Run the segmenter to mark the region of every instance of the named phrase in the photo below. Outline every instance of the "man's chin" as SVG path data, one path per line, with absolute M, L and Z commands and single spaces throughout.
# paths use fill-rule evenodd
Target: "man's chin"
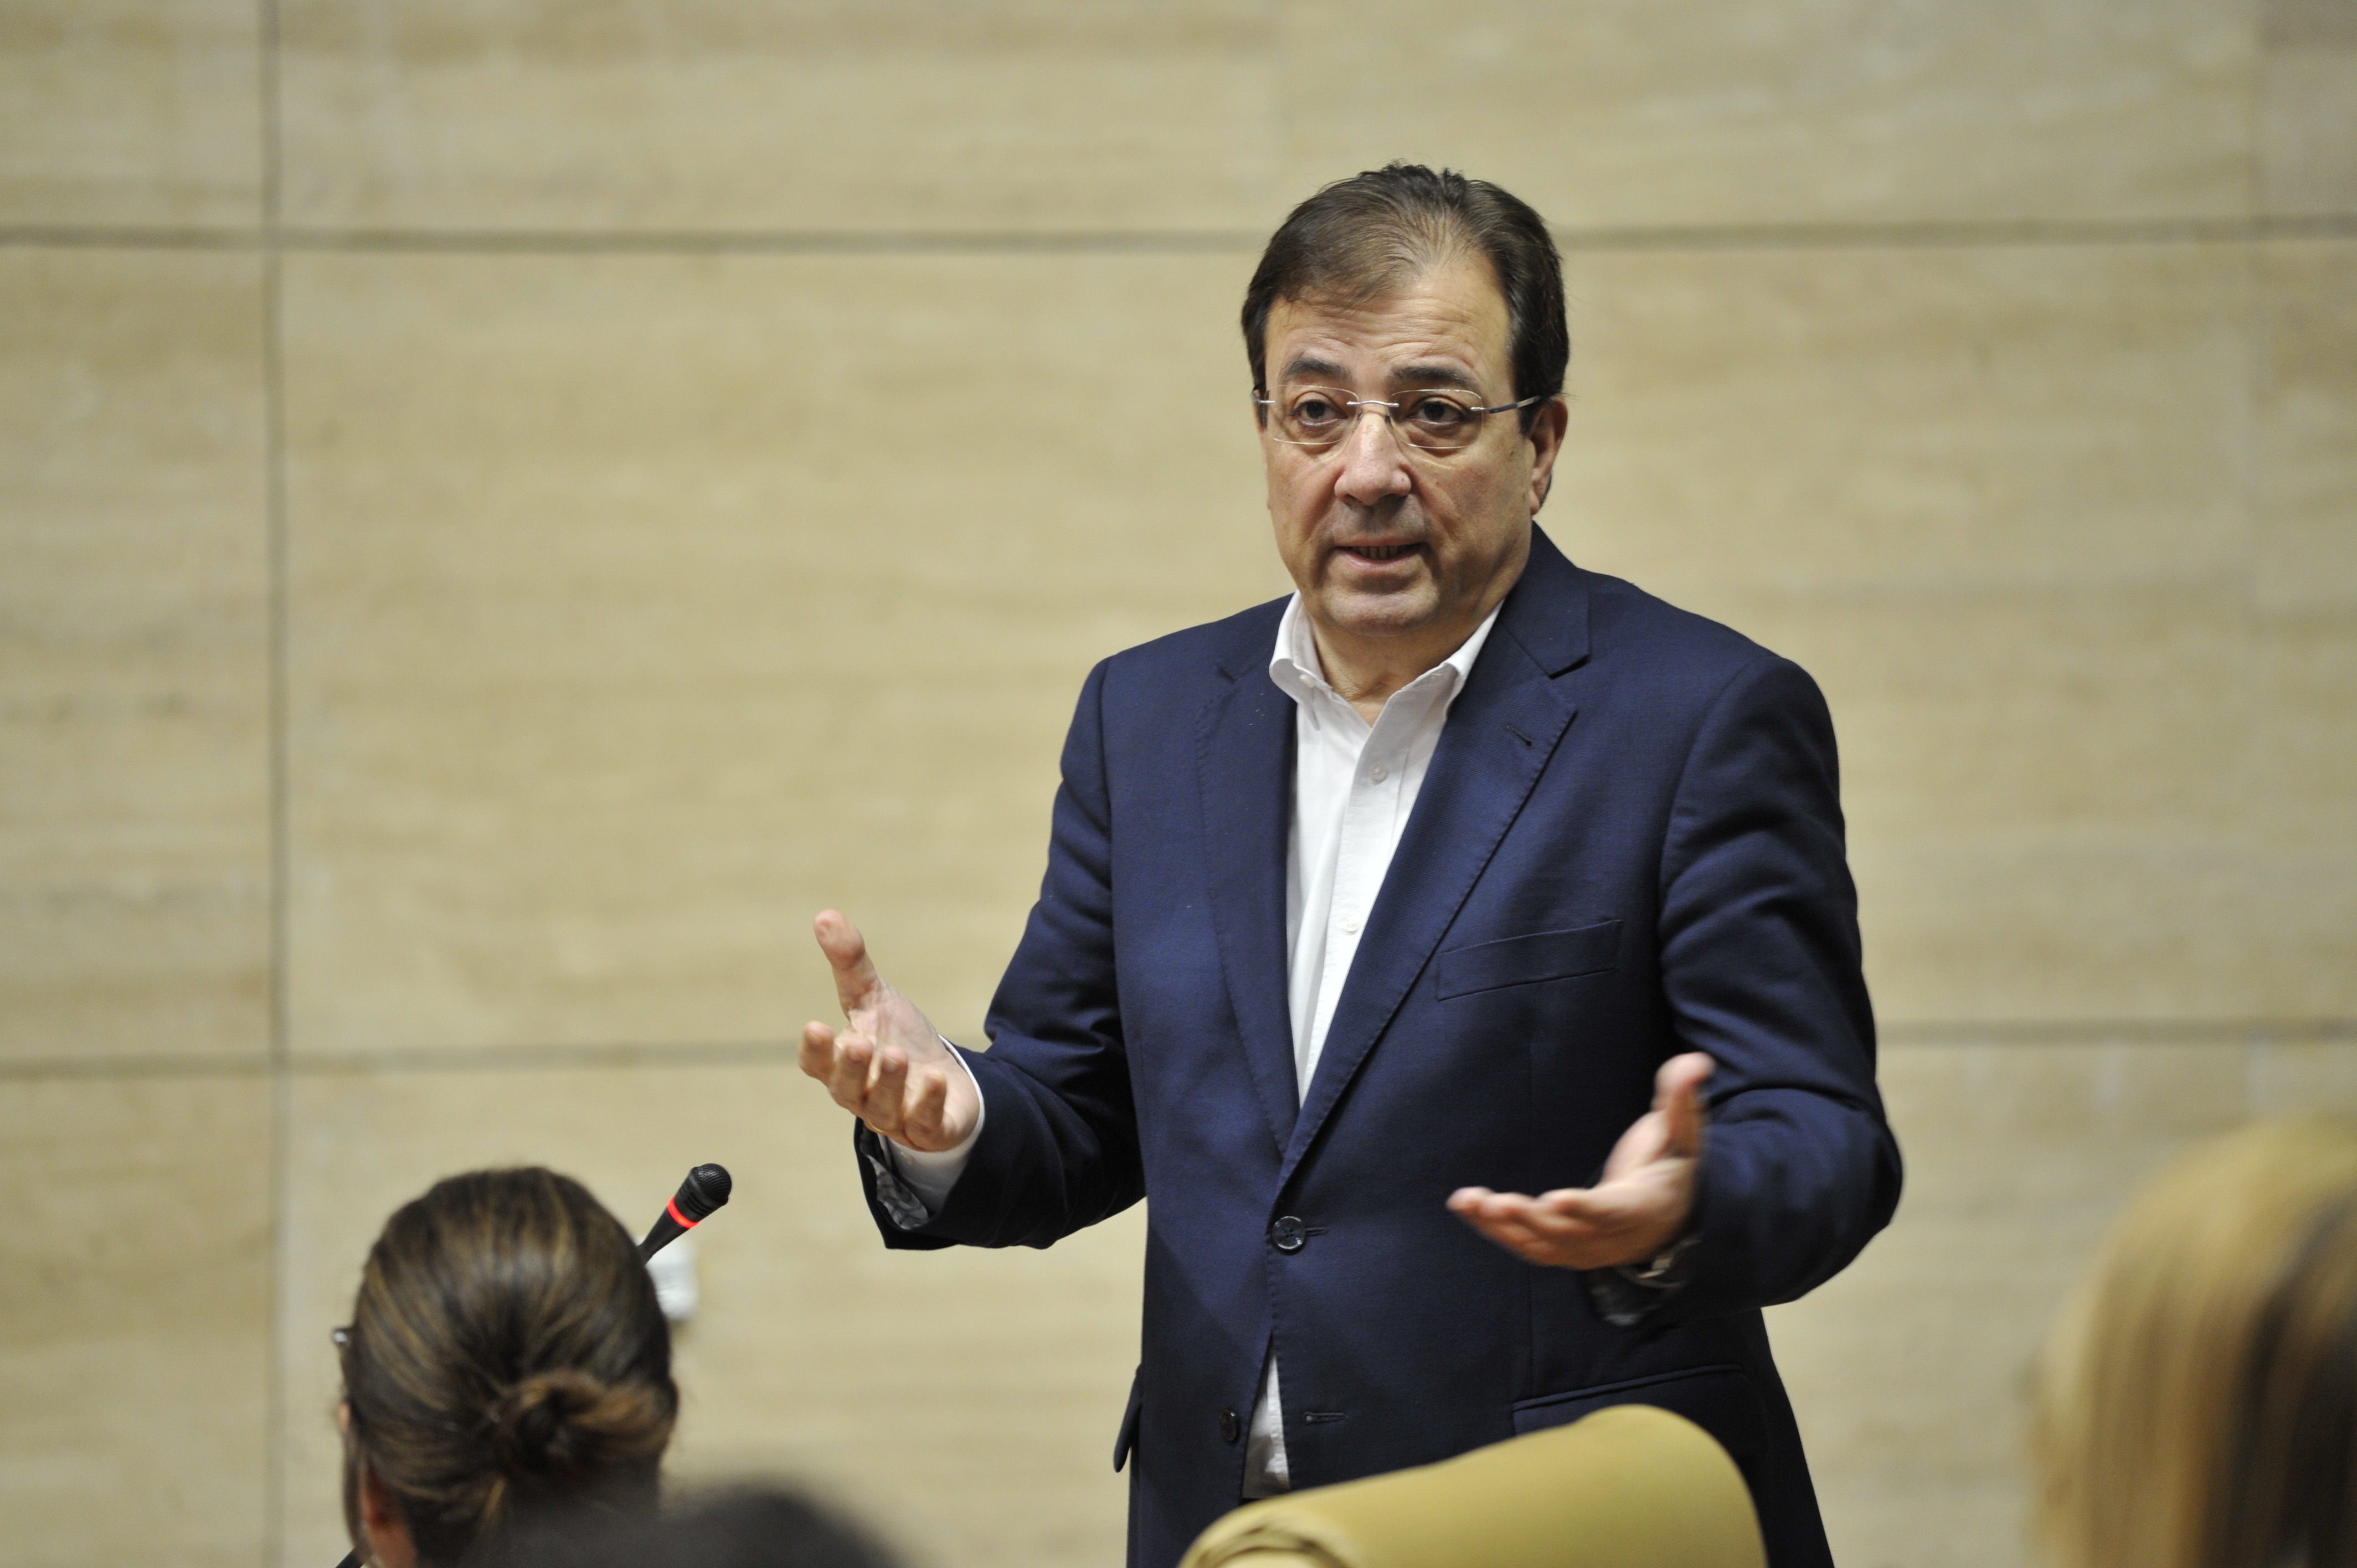
M 1308 607 L 1313 620 L 1327 630 L 1354 638 L 1379 641 L 1414 637 L 1431 628 L 1437 618 L 1437 603 L 1427 585 L 1419 585 L 1396 592 L 1377 594 L 1361 591 L 1321 594 L 1318 602 Z

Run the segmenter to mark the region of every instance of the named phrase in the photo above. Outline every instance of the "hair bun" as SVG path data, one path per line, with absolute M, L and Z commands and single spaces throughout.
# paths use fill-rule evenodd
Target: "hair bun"
M 570 1468 L 586 1455 L 579 1454 L 582 1421 L 595 1410 L 607 1391 L 597 1381 L 578 1370 L 564 1369 L 530 1375 L 504 1391 L 490 1410 L 494 1465 L 499 1471 L 518 1477 Z
M 611 1386 L 577 1369 L 557 1369 L 529 1375 L 504 1391 L 490 1409 L 490 1441 L 494 1468 L 504 1477 L 528 1485 L 535 1479 L 556 1480 L 575 1472 L 659 1455 L 669 1434 L 672 1415 L 646 1389 Z

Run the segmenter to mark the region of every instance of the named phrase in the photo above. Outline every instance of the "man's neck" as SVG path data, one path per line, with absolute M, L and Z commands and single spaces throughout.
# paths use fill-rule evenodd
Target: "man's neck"
M 1482 616 L 1467 624 L 1408 639 L 1372 639 L 1336 633 L 1312 620 L 1308 623 L 1327 683 L 1373 725 L 1391 695 L 1445 661 L 1470 638 L 1489 611 Z

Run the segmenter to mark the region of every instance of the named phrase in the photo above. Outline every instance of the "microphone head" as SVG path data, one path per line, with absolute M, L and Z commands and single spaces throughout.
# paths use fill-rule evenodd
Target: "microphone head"
M 692 1222 L 701 1220 L 728 1202 L 733 1184 L 729 1173 L 718 1164 L 705 1164 L 692 1169 L 681 1185 L 673 1200 L 680 1213 Z

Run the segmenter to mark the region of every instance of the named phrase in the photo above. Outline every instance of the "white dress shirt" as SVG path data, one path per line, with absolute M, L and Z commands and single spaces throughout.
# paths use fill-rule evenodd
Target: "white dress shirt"
M 1367 919 L 1418 797 L 1446 719 L 1497 618 L 1495 609 L 1453 654 L 1391 695 L 1372 725 L 1326 682 L 1312 632 L 1297 594 L 1284 613 L 1269 670 L 1271 679 L 1297 705 L 1294 798 L 1287 866 L 1288 988 L 1298 1095 L 1305 1101 Z M 1289 1490 L 1277 1361 L 1273 1348 L 1249 1427 L 1243 1495 L 1262 1498 Z
M 1306 1100 L 1334 1012 L 1374 901 L 1417 799 L 1446 719 L 1497 618 L 1495 609 L 1449 658 L 1393 693 L 1372 725 L 1329 684 L 1297 593 L 1283 613 L 1269 669 L 1270 679 L 1297 706 L 1297 736 L 1294 796 L 1287 859 L 1288 997 L 1298 1094 Z M 1276 1358 L 1272 1348 L 1249 1427 L 1243 1495 L 1270 1496 L 1289 1489 Z M 953 1150 L 924 1155 L 886 1140 L 890 1159 L 929 1211 L 937 1213 L 964 1165 L 981 1124 Z

